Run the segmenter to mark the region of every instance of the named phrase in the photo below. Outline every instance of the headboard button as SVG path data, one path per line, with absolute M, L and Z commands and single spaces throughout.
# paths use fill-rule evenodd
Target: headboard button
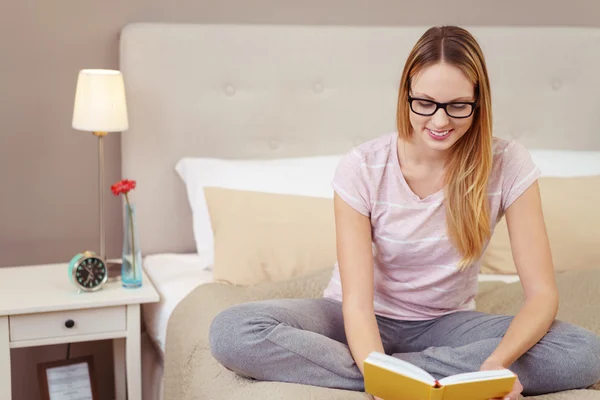
M 323 84 L 319 82 L 318 82 L 314 84 L 313 89 L 315 93 L 321 93 L 323 90 Z
M 563 83 L 559 80 L 558 79 L 554 80 L 552 84 L 552 88 L 555 90 L 559 90 L 561 88 L 562 84 Z
M 227 84 L 225 88 L 225 93 L 229 96 L 230 96 L 234 95 L 236 91 L 234 86 L 230 84 Z
M 274 139 L 273 139 L 269 141 L 269 147 L 274 150 L 276 150 L 280 148 L 280 142 Z

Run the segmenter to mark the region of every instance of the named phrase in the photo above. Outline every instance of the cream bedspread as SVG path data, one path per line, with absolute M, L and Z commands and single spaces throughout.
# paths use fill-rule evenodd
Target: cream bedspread
M 283 399 L 298 400 L 365 400 L 373 398 L 364 393 L 277 382 L 260 382 L 242 378 L 224 368 L 211 356 L 208 343 L 208 328 L 213 317 L 222 310 L 232 305 L 249 301 L 289 297 L 320 297 L 330 275 L 330 269 L 312 275 L 284 282 L 262 284 L 251 287 L 239 287 L 217 283 L 202 285 L 189 294 L 173 312 L 168 327 L 165 360 L 164 387 L 164 400 L 229 400 L 233 399 L 254 400 L 279 400 Z M 600 334 L 600 268 L 581 271 L 571 271 L 557 275 L 561 300 L 558 318 L 582 326 Z M 519 283 L 482 282 L 477 300 L 477 310 L 493 313 L 516 314 L 523 300 L 523 293 Z M 538 400 L 600 400 L 600 383 L 591 388 L 529 397 Z

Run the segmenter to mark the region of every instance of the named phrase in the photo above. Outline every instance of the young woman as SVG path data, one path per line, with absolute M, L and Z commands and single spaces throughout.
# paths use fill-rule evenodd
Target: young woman
M 423 34 L 408 57 L 399 88 L 397 122 L 398 132 L 361 144 L 343 158 L 333 179 L 338 261 L 328 287 L 321 299 L 279 299 L 237 305 L 219 314 L 211 324 L 210 339 L 213 356 L 228 369 L 257 380 L 280 381 L 364 391 L 363 362 L 371 351 L 385 352 L 423 368 L 437 378 L 470 371 L 508 368 L 519 376 L 508 398 L 586 387 L 600 380 L 600 337 L 582 328 L 556 320 L 558 297 L 537 182 L 539 172 L 524 147 L 515 142 L 493 138 L 490 88 L 484 56 L 476 40 L 466 30 L 456 27 L 433 27 Z M 506 217 L 515 261 L 527 301 L 516 316 L 492 315 L 473 311 L 481 256 L 498 219 Z

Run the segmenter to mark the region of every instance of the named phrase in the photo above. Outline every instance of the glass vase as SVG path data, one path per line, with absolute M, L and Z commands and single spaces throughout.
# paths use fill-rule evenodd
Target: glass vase
M 124 227 L 124 231 L 122 255 L 122 263 L 121 278 L 123 287 L 128 288 L 138 288 L 142 286 L 142 255 L 139 243 L 139 238 L 136 221 L 136 211 L 135 204 L 125 203 Z

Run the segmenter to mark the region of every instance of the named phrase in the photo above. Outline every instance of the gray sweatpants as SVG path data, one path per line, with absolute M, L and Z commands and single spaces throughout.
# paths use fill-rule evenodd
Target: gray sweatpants
M 258 380 L 288 382 L 351 390 L 364 391 L 363 376 L 352 358 L 345 335 L 341 303 L 333 300 L 323 299 L 277 299 L 240 304 L 225 310 L 216 316 L 210 327 L 210 345 L 213 356 L 225 367 L 243 376 Z M 512 316 L 491 315 L 473 311 L 463 311 L 427 321 L 402 321 L 376 316 L 385 352 L 425 369 L 437 379 L 459 373 L 476 371 L 497 346 L 512 320 Z M 600 337 L 580 327 L 556 320 L 552 325 L 548 333 L 532 348 L 509 367 L 519 378 L 524 387 L 524 395 L 539 394 L 589 386 L 600 381 Z

